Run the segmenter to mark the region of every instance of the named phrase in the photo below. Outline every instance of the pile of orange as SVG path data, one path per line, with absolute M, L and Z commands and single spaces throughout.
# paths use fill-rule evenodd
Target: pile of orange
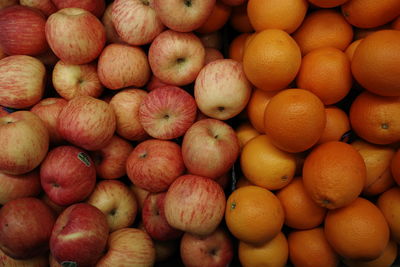
M 400 0 L 287 0 L 248 0 L 231 13 L 229 21 L 236 33 L 229 45 L 229 57 L 241 62 L 245 72 L 254 89 L 245 111 L 236 129 L 241 149 L 236 187 L 227 200 L 225 219 L 228 229 L 238 241 L 238 258 L 242 266 L 285 266 L 289 263 L 296 267 L 344 266 L 367 266 L 380 267 L 391 266 L 397 260 L 397 247 L 400 241 Z

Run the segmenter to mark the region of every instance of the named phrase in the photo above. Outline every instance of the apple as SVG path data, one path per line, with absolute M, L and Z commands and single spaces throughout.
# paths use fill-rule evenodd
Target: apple
M 138 213 L 141 213 L 144 202 L 146 198 L 151 192 L 148 191 L 135 185 L 136 184 L 130 184 L 130 188 L 134 193 L 137 201 L 138 207 Z
M 114 2 L 110 2 L 106 7 L 102 17 L 101 20 L 105 28 L 106 37 L 106 41 L 108 44 L 111 43 L 123 43 L 122 39 L 120 37 L 116 31 L 114 26 L 114 22 L 113 24 L 111 15 L 112 11 L 112 7 Z
M 74 146 L 68 145 L 56 147 L 50 150 L 40 167 L 40 179 L 42 187 L 51 200 L 58 205 L 66 206 L 85 200 L 92 192 L 95 186 L 96 180 L 96 171 L 93 162 L 88 154 L 83 150 Z
M 19 1 L 17 0 L 0 0 L 0 10 L 9 6 L 16 5 L 18 5 Z
M 195 267 L 208 266 L 212 267 L 223 266 L 229 266 L 232 260 L 234 254 L 232 240 L 228 233 L 223 228 L 219 227 L 209 235 L 203 236 L 194 235 L 189 233 L 185 233 L 182 238 L 180 244 L 180 256 L 185 266 L 190 267 Z
M 51 253 L 49 253 L 48 258 L 48 265 L 46 266 L 51 267 L 62 267 L 62 265 L 58 262 L 57 261 Z
M 156 253 L 156 257 L 155 261 L 158 262 L 164 262 L 173 257 L 178 250 L 179 248 L 179 244 L 180 240 L 178 239 L 164 241 L 156 240 L 153 239 L 153 241 Z
M 222 33 L 219 31 L 214 31 L 216 32 L 208 33 L 200 33 L 196 32 L 195 34 L 200 38 L 200 40 L 205 48 L 214 48 L 220 50 L 223 48 L 223 40 Z
M 141 103 L 139 109 L 139 120 L 143 128 L 151 137 L 161 139 L 173 139 L 182 136 L 193 123 L 196 117 L 197 110 L 197 106 L 193 96 L 181 88 L 174 86 L 163 86 L 148 93 Z
M 19 198 L 26 197 L 36 197 L 41 193 L 42 189 L 40 181 L 39 171 L 36 169 L 28 173 L 20 175 L 12 175 L 0 172 L 0 205 L 4 205 L 9 201 Z
M 62 137 L 71 143 L 84 149 L 92 151 L 95 150 L 99 150 L 109 144 L 114 134 L 116 127 L 116 119 L 113 108 L 106 102 L 90 96 L 77 96 L 68 101 L 67 105 L 62 109 L 58 117 L 57 124 L 57 129 Z
M 166 86 L 169 85 L 161 81 L 158 77 L 153 74 L 152 74 L 146 86 L 147 91 L 151 91 L 155 89 L 164 86 Z
M 52 97 L 48 98 L 45 98 L 40 101 L 31 108 L 30 111 L 38 116 L 43 122 L 48 130 L 49 134 L 50 142 L 52 144 L 59 144 L 63 142 L 63 138 L 60 135 L 56 128 L 57 124 L 58 116 L 62 109 L 67 103 L 67 100 L 59 97 Z
M 7 202 L 0 210 L 0 249 L 7 255 L 15 259 L 26 259 L 34 257 L 44 253 L 49 250 L 49 242 L 52 229 L 55 222 L 56 218 L 52 210 L 42 201 L 37 198 L 29 197 L 23 197 Z
M 224 190 L 227 189 L 231 182 L 232 175 L 233 174 L 229 171 L 216 178 L 215 180 Z
M 67 63 L 72 64 L 86 64 L 96 59 L 100 54 L 104 47 L 106 39 L 104 26 L 98 18 L 90 12 L 80 8 L 64 8 L 49 16 L 46 22 L 45 29 L 46 38 L 49 45 L 58 58 Z
M 179 177 L 170 185 L 165 198 L 164 210 L 167 221 L 171 226 L 177 229 L 197 235 L 207 235 L 212 233 L 220 224 L 223 218 L 226 204 L 226 198 L 223 190 L 219 184 L 210 178 L 194 175 L 187 174 Z
M 42 254 L 31 258 L 25 259 L 15 259 L 7 255 L 1 250 L 0 251 L 0 266 L 15 267 L 49 267 L 48 252 Z
M 155 260 L 155 250 L 153 242 L 148 234 L 143 230 L 135 228 L 125 228 L 112 232 L 109 236 L 107 243 L 107 250 L 95 266 L 98 267 L 121 266 L 140 266 L 147 267 L 154 266 Z
M 222 120 L 226 120 L 232 118 L 240 113 L 246 106 L 250 98 L 252 91 L 252 86 L 244 74 L 242 63 L 232 59 L 219 59 L 208 64 L 201 70 L 196 79 L 194 90 L 194 95 L 198 108 L 206 115 L 212 118 Z
M 75 262 L 79 266 L 94 266 L 95 264 L 100 258 L 106 246 L 109 233 L 109 228 L 106 217 L 98 208 L 86 203 L 78 203 L 70 206 L 63 211 L 58 217 L 53 228 L 50 239 L 50 251 L 57 262 L 61 263 L 65 261 L 70 261 Z
M 248 1 L 246 0 L 222 0 L 220 1 L 226 5 L 231 6 L 239 6 L 244 4 Z
M 128 140 L 137 141 L 141 141 L 147 138 L 149 136 L 143 128 L 139 120 L 139 108 L 142 101 L 147 96 L 147 92 L 143 90 L 134 88 L 128 88 L 119 91 L 112 97 L 109 103 L 114 110 L 116 117 L 116 133 L 122 137 Z
M 24 55 L 15 55 L 13 56 L 8 56 L 0 60 L 0 105 L 11 108 L 22 109 L 30 107 L 40 101 L 44 93 L 46 72 L 46 69 L 43 63 L 39 60 L 33 57 Z
M 88 203 L 96 207 L 105 214 L 111 232 L 115 231 L 119 229 L 131 226 L 135 220 L 137 213 L 137 202 L 133 191 L 126 185 L 120 181 L 114 180 L 105 180 L 98 182 L 94 190 L 87 200 Z
M 142 45 L 150 43 L 158 35 L 164 30 L 164 26 L 153 7 L 153 0 L 115 0 L 111 12 L 111 18 L 116 31 L 123 41 L 131 45 Z
M 165 217 L 164 209 L 166 192 L 162 192 L 158 193 L 152 193 L 147 196 L 143 204 L 142 214 L 142 220 L 143 226 L 146 231 L 152 239 L 162 241 L 172 240 L 177 239 L 182 236 L 183 232 L 170 226 Z
M 49 145 L 49 134 L 45 125 L 37 115 L 29 111 L 21 110 L 2 117 L 0 119 L 0 172 L 16 175 L 27 173 L 38 167 L 45 157 L 48 151 Z
M 206 65 L 211 62 L 220 59 L 224 59 L 224 58 L 223 54 L 217 49 L 208 47 L 206 48 L 205 49 L 205 60 L 204 65 Z
M 44 65 L 50 69 L 54 68 L 55 64 L 59 61 L 59 59 L 50 48 L 49 49 L 44 52 L 44 53 L 34 56 L 36 58 L 40 60 Z
M 53 85 L 57 93 L 62 97 L 67 100 L 69 100 L 76 96 L 82 95 L 86 95 L 91 96 L 97 98 L 102 94 L 104 88 L 98 76 L 97 71 L 97 66 L 94 62 L 86 64 L 77 65 L 73 64 L 69 64 L 59 60 L 54 67 L 52 73 L 52 79 Z
M 232 167 L 239 155 L 240 147 L 236 134 L 232 127 L 225 122 L 214 119 L 204 119 L 194 123 L 184 135 L 182 143 L 182 154 L 185 165 L 189 173 L 214 179 L 224 174 Z
M 151 69 L 154 75 L 158 77 L 163 82 L 172 85 L 181 86 L 190 84 L 194 81 L 204 64 L 205 56 L 205 50 L 199 38 L 193 33 L 183 33 L 170 30 L 166 30 L 158 35 L 153 41 L 150 46 L 148 54 L 148 58 Z
M 45 31 L 46 17 L 41 12 L 36 9 L 20 5 L 14 5 L 0 10 L 0 46 L 6 55 L 37 55 L 45 52 L 48 48 L 48 46 L 45 35 Z
M 47 194 L 43 193 L 40 197 L 41 200 L 50 207 L 57 216 L 63 212 L 67 207 L 68 206 L 62 206 L 55 203 L 49 198 Z
M 38 9 L 39 10 L 45 15 L 47 16 L 47 17 L 56 12 L 57 12 L 58 9 L 57 8 L 54 4 L 52 0 L 19 0 L 20 5 Z
M 105 5 L 105 0 L 52 0 L 52 1 L 58 9 L 69 8 L 80 8 L 86 10 L 90 12 L 94 15 L 100 18 L 103 14 L 104 13 L 106 4 Z
M 182 175 L 185 170 L 180 145 L 170 140 L 150 139 L 141 142 L 133 149 L 126 162 L 126 166 L 127 174 L 132 183 L 150 192 L 161 192 L 167 190 L 170 185 L 178 176 Z
M 0 46 L 0 60 L 6 57 L 8 56 L 4 53 L 4 52 L 2 48 Z
M 126 161 L 133 149 L 133 145 L 126 140 L 116 135 L 114 135 L 111 140 L 110 143 L 101 149 L 96 151 L 92 151 L 89 153 L 94 162 L 96 168 L 97 176 L 104 179 L 117 179 L 123 177 L 126 173 Z
M 110 44 L 105 47 L 100 56 L 98 62 L 98 76 L 103 85 L 110 89 L 119 89 L 130 86 L 141 87 L 146 84 L 150 77 L 150 68 L 146 54 L 142 47 L 113 43 L 115 44 Z
M 162 23 L 172 30 L 182 32 L 189 32 L 193 31 L 205 23 L 212 11 L 216 1 L 214 0 L 208 0 L 198 1 L 188 0 L 184 1 L 178 0 L 154 0 L 154 8 Z

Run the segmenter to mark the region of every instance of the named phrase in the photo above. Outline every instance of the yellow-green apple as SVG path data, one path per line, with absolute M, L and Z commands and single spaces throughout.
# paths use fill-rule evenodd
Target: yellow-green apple
M 0 105 L 18 109 L 22 109 L 30 107 L 40 101 L 44 93 L 46 72 L 46 69 L 43 63 L 39 60 L 33 57 L 24 55 L 15 55 L 13 56 L 8 56 L 0 60 Z
M 146 198 L 151 192 L 148 191 L 134 184 L 130 184 L 130 188 L 134 193 L 137 201 L 138 207 L 138 213 L 141 213 L 144 201 Z
M 45 29 L 46 38 L 49 45 L 58 58 L 67 63 L 74 64 L 86 64 L 96 59 L 100 54 L 104 47 L 106 39 L 104 26 L 98 18 L 90 12 L 80 8 L 64 8 L 49 16 L 46 22 Z
M 224 57 L 220 50 L 213 48 L 208 47 L 206 48 L 205 49 L 205 61 L 204 65 L 206 65 L 211 62 L 220 59 L 224 59 Z
M 46 40 L 45 31 L 46 17 L 41 12 L 36 9 L 20 5 L 14 5 L 0 10 L 0 46 L 4 52 L 9 55 L 37 55 L 46 51 L 49 47 Z
M 108 44 L 113 43 L 123 43 L 122 39 L 120 37 L 116 31 L 114 25 L 112 21 L 111 13 L 112 11 L 112 7 L 114 2 L 112 2 L 107 5 L 104 13 L 101 19 L 102 22 L 105 28 L 106 36 L 106 41 Z
M 161 192 L 157 193 L 152 193 L 147 196 L 143 204 L 142 213 L 142 223 L 144 228 L 149 235 L 154 240 L 164 241 L 177 239 L 183 235 L 183 231 L 177 229 L 170 226 L 165 217 L 164 209 L 166 192 Z
M 60 60 L 59 60 L 54 67 L 52 73 L 52 82 L 55 89 L 58 94 L 65 99 L 69 100 L 76 96 L 82 95 L 86 95 L 91 96 L 97 98 L 102 94 L 104 88 L 98 76 L 97 71 L 97 65 L 93 62 L 86 64 L 77 65 L 73 64 L 69 64 Z
M 35 197 L 39 195 L 42 191 L 42 186 L 41 188 L 40 180 L 39 171 L 36 169 L 28 173 L 20 175 L 13 175 L 7 174 L 0 172 L 0 205 L 3 205 L 9 201 L 19 198 L 26 197 Z
M 17 0 L 0 0 L 0 9 L 6 8 L 6 7 L 14 5 L 18 5 L 19 3 L 19 1 Z
M 94 162 L 96 168 L 97 176 L 104 179 L 117 179 L 122 177 L 126 175 L 126 161 L 133 149 L 133 145 L 129 142 L 123 138 L 119 137 L 118 135 L 114 135 L 111 140 L 110 143 L 101 149 L 96 151 L 92 151 L 89 153 Z
M 58 217 L 53 228 L 50 239 L 50 251 L 57 262 L 61 263 L 65 261 L 75 262 L 77 266 L 94 266 L 96 262 L 100 259 L 106 247 L 107 241 L 109 234 L 109 228 L 106 217 L 98 208 L 86 203 L 79 203 L 68 206 Z
M 104 13 L 106 4 L 105 5 L 105 0 L 52 0 L 52 1 L 58 9 L 69 8 L 81 8 L 86 10 L 90 12 L 95 16 L 100 18 L 103 14 Z
M 132 183 L 142 188 L 151 192 L 161 192 L 167 190 L 170 185 L 178 176 L 182 175 L 185 170 L 182 157 L 181 148 L 177 143 L 169 140 L 150 139 L 141 142 L 137 145 L 129 156 L 126 162 L 126 166 L 127 174 Z
M 152 74 L 146 86 L 147 91 L 151 91 L 157 88 L 168 85 L 169 84 L 167 84 L 163 82 L 157 77 L 153 74 Z
M 245 4 L 248 1 L 246 0 L 222 0 L 220 1 L 226 5 L 231 6 L 237 6 Z
M 107 250 L 95 266 L 98 267 L 121 266 L 136 266 L 149 267 L 154 266 L 155 260 L 155 250 L 153 242 L 149 235 L 145 231 L 135 228 L 125 228 L 112 232 L 109 236 L 107 243 Z
M 77 96 L 68 101 L 67 105 L 62 109 L 58 117 L 57 124 L 57 130 L 64 139 L 77 146 L 90 151 L 98 150 L 106 146 L 111 140 L 114 134 L 116 127 L 116 117 L 113 109 L 109 104 L 102 100 L 89 96 Z
M 140 87 L 144 86 L 146 84 L 150 77 L 151 72 L 146 53 L 144 51 L 142 47 L 123 44 L 118 44 L 114 43 L 106 46 L 99 57 L 98 64 L 98 75 L 100 80 L 104 86 L 110 89 L 119 89 L 131 86 Z
M 63 138 L 60 135 L 57 129 L 57 124 L 58 116 L 62 109 L 67 103 L 67 100 L 60 97 L 52 97 L 48 98 L 44 98 L 32 107 L 30 111 L 37 115 L 43 122 L 47 128 L 49 133 L 50 143 L 53 144 L 60 144 L 63 142 Z
M 25 259 L 15 259 L 7 255 L 0 249 L 0 266 L 15 267 L 48 267 L 49 265 L 48 252 L 46 252 L 40 255 L 31 258 Z
M 7 255 L 16 259 L 28 259 L 42 254 L 48 251 L 51 232 L 56 219 L 55 215 L 51 209 L 44 202 L 37 198 L 29 197 L 25 197 L 9 201 L 0 210 L 0 249 Z
M 155 261 L 158 262 L 164 262 L 171 258 L 175 255 L 179 248 L 179 245 L 180 239 L 170 240 L 165 241 L 155 240 L 153 238 L 153 241 L 156 253 L 156 257 Z
M 239 155 L 240 147 L 236 134 L 232 127 L 225 122 L 215 119 L 203 119 L 193 124 L 184 135 L 182 143 L 182 154 L 185 165 L 189 173 L 215 179 L 228 171 L 232 167 Z
M 111 232 L 131 226 L 135 220 L 137 213 L 137 202 L 133 191 L 126 185 L 122 182 L 117 180 L 103 180 L 98 182 L 94 190 L 87 200 L 88 203 L 96 207 L 103 212 L 107 219 L 110 231 Z
M 148 54 L 148 59 L 152 72 L 163 82 L 172 85 L 182 86 L 192 83 L 196 78 L 204 64 L 205 56 L 205 50 L 199 38 L 193 32 L 185 33 L 178 32 L 171 30 L 166 30 L 158 35 L 153 41 L 150 46 Z
M 219 184 L 210 178 L 189 174 L 185 174 L 176 179 L 170 186 L 167 191 L 165 199 L 164 210 L 167 221 L 172 227 L 179 229 L 183 231 L 198 235 L 207 235 L 213 232 L 220 224 L 223 218 L 226 202 L 226 198 L 223 190 Z
M 193 123 L 196 117 L 197 110 L 197 106 L 193 96 L 181 88 L 174 86 L 163 86 L 151 91 L 142 101 L 139 108 L 139 120 L 143 128 L 151 137 L 165 140 L 177 138 L 185 134 L 187 130 Z
M 139 120 L 139 108 L 142 101 L 147 96 L 147 92 L 143 90 L 134 88 L 127 88 L 119 91 L 114 95 L 112 97 L 109 103 L 114 110 L 116 117 L 116 133 L 120 136 L 128 140 L 135 141 L 141 141 L 147 138 L 149 136 L 143 128 Z
M 39 10 L 45 15 L 48 17 L 49 16 L 54 13 L 58 10 L 54 4 L 52 0 L 19 0 L 20 5 L 21 5 L 38 9 Z
M 180 256 L 185 266 L 190 267 L 199 267 L 203 266 L 218 267 L 229 266 L 233 257 L 233 243 L 231 238 L 224 228 L 218 227 L 215 231 L 205 236 L 201 236 L 185 233 L 182 238 L 180 244 Z
M 212 118 L 222 120 L 226 120 L 232 118 L 240 113 L 246 106 L 250 98 L 252 91 L 252 87 L 243 70 L 242 63 L 232 59 L 220 59 L 212 62 L 203 67 L 196 79 L 194 89 L 194 95 L 198 108 L 206 115 Z
M 154 8 L 161 21 L 165 25 L 170 29 L 181 32 L 189 32 L 193 31 L 205 23 L 212 11 L 216 1 L 214 0 L 205 0 L 201 1 L 191 0 L 182 1 L 178 0 L 154 0 Z
M 94 164 L 89 155 L 83 150 L 74 146 L 68 145 L 61 146 L 58 146 L 50 150 L 40 167 L 40 179 L 42 187 L 51 200 L 58 205 L 66 206 L 85 200 L 92 192 L 96 183 L 96 172 Z
M 219 31 L 214 31 L 216 32 L 208 33 L 203 33 L 205 34 L 197 33 L 196 31 L 196 34 L 200 39 L 205 48 L 214 48 L 220 50 L 221 50 L 223 46 L 223 42 L 222 33 Z
M 9 114 L 0 118 L 0 172 L 17 175 L 27 173 L 35 169 L 43 160 L 48 152 L 49 144 L 49 134 L 45 125 L 39 117 L 30 111 L 21 110 Z
M 164 30 L 164 25 L 159 18 L 153 6 L 153 0 L 115 0 L 111 12 L 111 17 L 116 31 L 123 41 L 131 45 L 143 45 L 152 42 L 154 38 Z

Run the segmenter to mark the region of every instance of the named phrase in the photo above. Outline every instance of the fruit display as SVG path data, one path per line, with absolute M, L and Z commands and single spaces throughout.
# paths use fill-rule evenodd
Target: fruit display
M 0 266 L 33 267 L 112 267 L 116 266 L 235 267 L 388 267 L 400 264 L 400 54 L 400 0 L 392 0 L 0 0 Z

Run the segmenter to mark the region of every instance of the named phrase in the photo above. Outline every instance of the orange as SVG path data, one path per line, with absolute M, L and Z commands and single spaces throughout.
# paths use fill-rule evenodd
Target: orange
M 274 145 L 285 151 L 294 153 L 304 151 L 315 145 L 321 136 L 325 127 L 326 118 L 324 105 L 318 97 L 310 91 L 302 89 L 287 89 L 279 92 L 273 96 L 266 107 L 264 115 L 264 127 L 265 131 L 270 137 Z
M 330 8 L 339 6 L 345 3 L 350 0 L 308 0 L 310 3 L 318 7 L 325 8 Z
M 284 220 L 284 212 L 279 200 L 271 191 L 261 187 L 250 185 L 236 189 L 228 198 L 226 206 L 225 217 L 226 224 L 231 234 L 241 241 L 254 244 L 263 244 L 273 239 L 281 231 Z
M 289 251 L 289 258 L 292 264 L 297 267 L 335 267 L 339 265 L 339 257 L 330 245 L 327 240 L 325 236 L 324 231 L 322 227 L 316 227 L 316 228 L 305 230 L 297 230 L 289 232 L 287 239 L 288 239 Z
M 265 109 L 270 100 L 276 93 L 276 91 L 266 91 L 259 89 L 256 88 L 253 92 L 247 105 L 246 109 L 249 120 L 253 126 L 258 132 L 263 133 L 264 133 L 264 115 Z
M 330 141 L 346 141 L 351 130 L 350 123 L 349 119 L 346 113 L 341 109 L 335 106 L 326 106 L 325 108 L 326 118 L 326 122 L 324 130 L 320 138 L 316 144 L 321 144 Z
M 229 21 L 231 27 L 235 30 L 241 33 L 249 33 L 254 31 L 253 27 L 251 24 L 247 14 L 247 1 L 246 3 L 238 6 L 234 6 L 232 9 Z
M 347 21 L 354 26 L 360 28 L 370 28 L 380 26 L 391 21 L 400 15 L 400 1 L 396 0 L 378 0 L 380 1 L 372 0 L 351 0 L 342 5 L 341 8 L 342 12 Z
M 229 55 L 228 57 L 237 61 L 242 62 L 243 58 L 244 49 L 247 38 L 250 34 L 246 33 L 244 33 L 237 35 L 229 44 L 229 52 L 228 50 Z
M 250 123 L 250 122 L 247 121 L 242 123 L 235 129 L 238 140 L 241 148 L 249 141 L 260 134 Z
M 324 228 L 325 235 L 328 241 L 335 251 L 342 257 L 352 260 L 372 260 L 378 258 L 385 249 L 389 241 L 390 234 L 388 225 L 382 213 L 378 207 L 368 200 L 360 197 L 345 207 L 328 211 L 325 221 Z
M 285 31 L 289 34 L 293 32 L 299 27 L 303 20 L 306 14 L 308 7 L 308 2 L 305 0 L 288 0 L 284 1 L 276 0 L 249 0 L 247 6 L 247 13 L 251 24 L 256 31 L 261 31 L 267 29 L 280 29 Z
M 363 39 L 363 38 L 359 39 L 358 39 L 354 41 L 346 48 L 345 53 L 349 59 L 351 63 L 354 53 L 356 49 Z
M 210 15 L 206 21 L 203 25 L 196 29 L 196 32 L 203 34 L 205 34 L 215 32 L 221 29 L 228 21 L 231 13 L 232 8 L 233 7 L 226 5 L 219 0 L 217 0 L 212 11 Z
M 302 54 L 306 54 L 312 50 L 322 47 L 331 46 L 344 51 L 353 39 L 353 31 L 352 27 L 344 18 L 341 14 L 333 9 L 320 9 L 322 10 L 317 10 L 307 15 L 302 24 L 293 34 L 293 38 L 295 39 L 301 50 Z
M 397 186 L 386 191 L 380 195 L 377 201 L 377 205 L 382 212 L 389 226 L 392 238 L 398 243 L 400 243 L 400 188 Z
M 349 144 L 337 141 L 331 141 L 322 144 L 314 148 L 306 158 L 303 167 L 303 179 L 304 185 L 311 198 L 318 204 L 329 209 L 336 209 L 348 205 L 356 199 L 360 194 L 364 186 L 366 178 L 366 169 L 364 161 L 359 152 Z
M 252 183 L 270 190 L 276 190 L 282 188 L 290 183 L 295 174 L 296 160 L 294 155 L 279 149 L 273 145 L 268 135 L 263 134 L 253 138 L 245 144 L 241 152 L 240 159 L 240 165 L 243 175 Z
M 397 184 L 400 185 L 400 149 L 397 149 L 397 150 L 391 161 L 391 167 L 390 165 L 392 175 Z
M 385 96 L 400 96 L 400 52 L 400 31 L 396 30 L 381 30 L 368 35 L 358 46 L 354 53 L 351 65 L 351 69 L 354 77 L 361 86 L 374 93 Z
M 380 30 L 382 30 L 391 29 L 390 24 L 387 24 L 376 27 L 370 28 L 353 28 L 354 30 L 354 40 L 362 39 Z
M 369 142 L 377 144 L 391 144 L 400 141 L 400 97 L 379 96 L 366 91 L 364 91 L 355 98 L 350 107 L 349 115 L 351 126 L 357 135 Z
M 301 61 L 301 53 L 297 44 L 291 36 L 283 30 L 275 29 L 268 29 L 256 33 L 251 39 L 245 49 L 243 57 L 243 63 L 244 71 L 247 77 L 255 87 L 265 90 L 278 90 L 287 87 L 295 78 L 300 67 Z
M 367 172 L 365 185 L 362 193 L 367 196 L 378 195 L 389 189 L 391 187 L 395 185 L 395 183 L 391 173 L 390 168 L 391 161 L 395 153 L 395 149 L 389 146 L 384 146 L 371 144 L 361 139 L 351 142 L 351 144 L 360 154 L 363 158 L 365 163 Z
M 260 245 L 256 245 L 248 244 L 242 241 L 239 242 L 238 251 L 238 255 L 240 263 L 244 267 L 268 266 L 279 267 L 285 267 L 287 262 L 289 253 L 288 248 L 288 243 L 286 238 L 284 234 L 280 232 L 271 240 Z
M 400 15 L 395 19 L 393 20 L 391 24 L 391 28 L 396 30 L 400 30 Z
M 282 205 L 285 212 L 285 224 L 290 227 L 296 229 L 310 229 L 319 226 L 323 222 L 327 210 L 314 202 L 310 197 L 306 191 L 304 187 L 303 182 L 301 177 L 296 177 L 286 186 L 278 191 L 276 195 L 281 202 Z
M 349 59 L 343 51 L 333 47 L 321 47 L 311 51 L 303 57 L 300 69 L 296 80 L 298 88 L 306 89 L 309 90 L 319 97 L 324 104 L 327 105 L 335 104 L 344 98 L 350 90 L 352 86 L 352 77 Z

